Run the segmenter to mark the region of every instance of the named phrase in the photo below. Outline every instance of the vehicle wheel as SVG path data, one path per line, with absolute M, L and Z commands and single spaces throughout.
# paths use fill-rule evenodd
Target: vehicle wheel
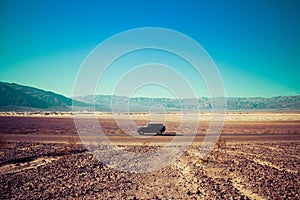
M 144 135 L 144 132 L 142 131 L 137 132 L 141 135 Z

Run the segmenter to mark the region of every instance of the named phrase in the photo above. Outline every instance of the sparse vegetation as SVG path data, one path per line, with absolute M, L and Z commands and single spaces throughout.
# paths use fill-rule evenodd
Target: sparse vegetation
M 0 149 L 3 148 L 4 148 L 6 142 L 4 138 L 4 136 L 0 136 Z
M 77 141 L 75 137 L 69 137 L 68 140 L 68 144 L 72 147 L 74 147 L 77 143 Z
M 227 148 L 226 141 L 226 140 L 221 137 L 217 140 L 219 141 L 215 144 L 217 151 L 224 152 L 226 151 L 226 146 Z
M 213 154 L 215 159 L 220 160 L 224 159 L 227 155 L 226 151 L 227 149 L 226 140 L 221 137 L 220 137 L 215 145 L 213 150 Z

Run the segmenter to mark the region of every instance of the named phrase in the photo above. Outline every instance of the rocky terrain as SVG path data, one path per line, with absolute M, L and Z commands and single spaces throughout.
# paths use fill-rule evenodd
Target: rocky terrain
M 90 145 L 82 145 L 75 128 L 72 113 L 27 113 L 0 113 L 0 199 L 300 199 L 300 140 L 299 113 L 227 113 L 224 127 L 221 136 L 211 152 L 202 158 L 199 153 L 206 148 L 202 143 L 211 115 L 206 113 L 199 113 L 200 120 L 197 134 L 191 146 L 172 162 L 161 168 L 160 164 L 165 155 L 158 155 L 156 164 L 158 170 L 139 172 L 135 170 L 120 170 L 124 169 L 133 169 L 137 166 L 143 166 L 140 157 L 131 156 L 129 161 L 113 152 L 106 154 L 107 145 L 94 140 L 94 136 L 89 136 Z M 156 152 L 166 146 L 178 132 L 179 138 L 186 139 L 190 136 L 179 133 L 180 115 L 176 113 L 171 113 L 165 116 L 167 131 L 174 131 L 175 135 L 155 136 L 133 136 L 127 135 L 119 128 L 114 119 L 125 120 L 123 115 L 114 116 L 110 113 L 98 113 L 97 118 L 107 138 L 118 147 L 129 152 L 145 156 L 149 152 Z M 129 113 L 130 119 L 138 125 L 144 125 L 151 121 L 151 116 L 144 113 Z M 170 145 L 169 152 L 175 153 Z M 180 147 L 180 142 L 174 146 Z M 193 115 L 187 114 L 193 119 Z M 90 120 L 87 116 L 84 120 Z
M 200 158 L 198 154 L 198 146 L 194 145 L 174 162 L 161 170 L 145 173 L 124 172 L 106 166 L 91 153 L 87 151 L 80 145 L 74 144 L 71 140 L 69 144 L 15 143 L 2 143 L 0 165 L 0 185 L 0 199 L 46 199 L 50 198 L 85 199 L 95 198 L 100 199 L 300 199 L 300 161 L 299 152 L 300 142 L 253 143 L 245 144 L 234 143 L 228 144 L 224 141 L 220 141 L 208 156 Z M 145 152 L 160 147 L 146 146 L 128 146 L 125 150 L 136 152 Z

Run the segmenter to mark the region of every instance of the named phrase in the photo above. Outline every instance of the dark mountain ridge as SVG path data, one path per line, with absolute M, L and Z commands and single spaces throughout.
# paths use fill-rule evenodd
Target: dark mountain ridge
M 48 110 L 71 110 L 72 103 L 72 99 L 68 98 L 64 96 L 50 91 L 46 91 L 32 87 L 11 83 L 0 82 L 0 94 L 1 92 L 0 104 L 1 110 L 33 110 L 37 109 Z M 81 107 L 87 106 L 84 102 L 74 101 L 74 105 Z

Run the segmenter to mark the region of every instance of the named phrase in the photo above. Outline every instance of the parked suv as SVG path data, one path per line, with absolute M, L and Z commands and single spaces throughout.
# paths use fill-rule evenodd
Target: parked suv
M 158 124 L 150 123 L 148 124 L 146 125 L 148 126 L 143 126 L 138 128 L 137 131 L 140 135 L 144 135 L 144 133 L 156 133 L 161 135 L 166 129 L 164 125 L 162 124 Z

